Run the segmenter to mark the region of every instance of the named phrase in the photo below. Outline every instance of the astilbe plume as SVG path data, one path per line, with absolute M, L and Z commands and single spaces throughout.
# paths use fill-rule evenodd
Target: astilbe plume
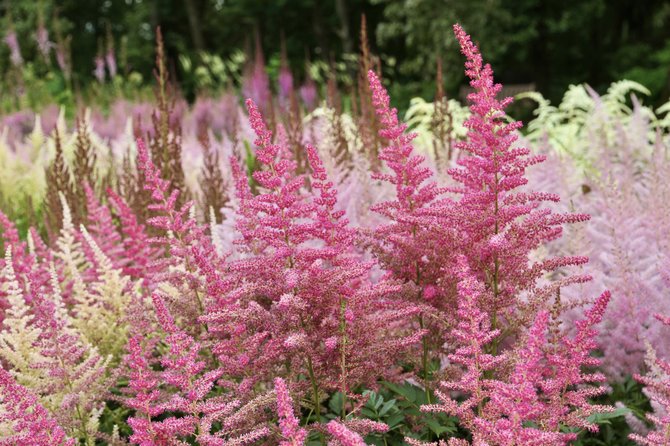
M 53 417 L 40 403 L 37 397 L 24 387 L 17 383 L 7 371 L 0 367 L 0 445 L 7 446 L 75 446 L 76 442 L 74 438 L 69 438 Z
M 154 246 L 150 241 L 150 237 L 146 230 L 145 225 L 139 222 L 137 217 L 125 200 L 112 190 L 107 190 L 109 202 L 120 223 L 120 231 L 123 239 L 122 244 L 124 261 L 122 265 L 122 271 L 134 279 L 142 279 L 145 287 L 152 290 L 153 278 L 160 272 L 155 261 L 163 254 L 164 250 L 162 246 Z
M 451 253 L 445 247 L 453 245 L 450 231 L 441 229 L 449 227 L 448 212 L 435 213 L 436 205 L 441 202 L 440 209 L 449 206 L 449 200 L 440 200 L 443 192 L 431 178 L 433 174 L 425 162 L 425 157 L 414 153 L 412 142 L 416 134 L 405 132 L 407 125 L 399 122 L 396 108 L 391 108 L 389 96 L 375 73 L 369 70 L 368 75 L 372 100 L 380 126 L 379 136 L 389 144 L 382 148 L 379 157 L 391 172 L 373 173 L 373 178 L 388 182 L 395 187 L 395 199 L 376 204 L 371 208 L 385 217 L 387 221 L 374 228 L 369 234 L 372 241 L 373 251 L 383 267 L 396 278 L 406 283 L 406 299 L 422 306 L 423 310 L 418 319 L 421 328 L 430 327 L 430 335 L 423 340 L 422 366 L 424 380 L 429 380 L 428 363 L 443 345 L 442 332 L 447 328 L 443 322 L 450 320 L 444 312 L 453 307 L 453 301 L 449 300 L 441 288 L 449 288 L 443 283 L 444 271 L 448 264 Z
M 121 267 L 127 260 L 121 241 L 122 237 L 117 230 L 112 214 L 109 207 L 100 203 L 93 189 L 88 183 L 84 183 L 82 187 L 86 198 L 86 227 L 92 238 L 105 256 L 110 259 L 115 267 Z M 91 257 L 92 251 L 88 256 Z
M 10 59 L 13 65 L 17 67 L 21 66 L 23 63 L 23 59 L 22 57 L 17 35 L 14 29 L 10 28 L 5 35 L 4 40 L 10 50 Z
M 212 394 L 213 387 L 224 371 L 217 368 L 208 368 L 208 361 L 202 355 L 202 345 L 187 333 L 178 328 L 159 293 L 153 293 L 152 298 L 159 325 L 166 334 L 164 342 L 168 350 L 160 356 L 161 371 L 154 371 L 151 367 L 150 352 L 145 351 L 140 337 L 132 337 L 128 344 L 128 354 L 125 359 L 129 372 L 129 397 L 124 403 L 135 411 L 135 415 L 127 420 L 133 432 L 130 438 L 131 443 L 143 446 L 155 446 L 179 444 L 191 439 L 204 446 L 244 445 L 253 443 L 269 434 L 268 426 L 254 425 L 253 417 L 236 417 L 235 411 L 240 409 L 241 401 Z M 253 415 L 253 409 L 247 409 L 247 415 Z
M 107 374 L 110 358 L 101 357 L 95 348 L 84 341 L 73 327 L 62 300 L 58 276 L 52 266 L 50 290 L 40 286 L 29 278 L 29 284 L 35 291 L 29 306 L 26 304 L 11 266 L 6 266 L 3 272 L 9 286 L 10 301 L 15 305 L 5 322 L 7 328 L 0 333 L 0 355 L 20 384 L 28 387 L 40 400 L 42 405 L 49 410 L 70 436 L 84 440 L 86 445 L 93 444 L 99 416 L 104 406 L 103 398 L 109 383 Z M 7 261 L 11 257 L 8 250 Z
M 269 78 L 266 70 L 264 57 L 260 41 L 260 36 L 257 30 L 255 37 L 255 45 L 254 58 L 248 65 L 245 70 L 242 88 L 243 95 L 247 98 L 251 98 L 264 112 L 269 112 L 272 106 L 271 102 L 272 98 L 269 83 Z
M 306 429 L 300 427 L 300 420 L 294 415 L 293 403 L 284 380 L 278 377 L 274 381 L 277 400 L 277 412 L 279 419 L 279 425 L 283 439 L 279 446 L 303 446 L 308 435 Z
M 99 83 L 104 83 L 106 77 L 105 64 L 105 60 L 103 56 L 99 54 L 100 55 L 96 55 L 93 62 L 95 67 L 93 71 L 94 76 Z
M 635 379 L 646 386 L 646 391 L 651 400 L 656 413 L 647 415 L 648 420 L 654 425 L 654 429 L 645 436 L 637 434 L 633 434 L 629 437 L 640 445 L 649 446 L 660 446 L 670 444 L 670 363 L 665 359 L 658 358 L 653 354 L 649 354 L 651 360 L 649 365 L 650 370 L 645 376 L 635 375 Z M 657 319 L 666 326 L 670 326 L 670 318 L 659 315 L 656 315 Z
M 218 256 L 210 238 L 206 234 L 206 228 L 198 224 L 192 211 L 194 205 L 193 201 L 188 201 L 178 208 L 177 204 L 181 191 L 171 187 L 170 181 L 161 178 L 161 171 L 152 161 L 142 139 L 138 139 L 138 166 L 144 178 L 144 190 L 151 192 L 152 202 L 148 209 L 154 213 L 146 222 L 162 233 L 148 240 L 170 255 L 156 260 L 151 266 L 159 271 L 152 280 L 162 288 L 172 312 L 185 320 L 182 323 L 194 329 L 203 325 L 197 322 L 197 318 L 206 312 L 205 292 L 202 275 L 198 265 L 215 269 L 223 260 Z
M 37 44 L 39 50 L 43 57 L 48 60 L 49 59 L 51 48 L 55 45 L 49 39 L 49 33 L 42 20 L 40 20 L 38 27 L 35 34 L 35 40 Z
M 417 341 L 421 333 L 403 335 L 401 324 L 403 318 L 416 314 L 417 309 L 394 299 L 399 287 L 389 281 L 371 282 L 369 276 L 373 264 L 362 260 L 353 248 L 354 233 L 340 211 L 335 211 L 336 193 L 326 176 L 324 167 L 315 149 L 307 146 L 307 155 L 312 171 L 312 193 L 303 190 L 304 177 L 295 173 L 295 164 L 287 147 L 280 143 L 272 143 L 272 135 L 253 101 L 247 100 L 250 119 L 257 136 L 257 158 L 262 168 L 252 173 L 260 194 L 252 195 L 246 177 L 232 159 L 239 207 L 236 227 L 243 237 L 238 242 L 243 257 L 226 265 L 238 282 L 226 296 L 227 306 L 218 308 L 204 318 L 221 341 L 214 347 L 219 359 L 244 378 L 240 385 L 241 392 L 259 381 L 283 375 L 295 390 L 309 394 L 317 418 L 320 422 L 320 403 L 324 392 L 341 391 L 346 399 L 353 389 L 361 385 L 374 386 L 378 377 L 394 377 L 397 372 L 390 357 L 402 353 L 406 346 Z M 373 339 L 369 336 L 372 332 L 389 334 Z M 297 379 L 303 373 L 310 381 Z
M 502 87 L 494 83 L 491 65 L 484 65 L 478 49 L 459 25 L 454 25 L 454 31 L 466 58 L 466 73 L 474 90 L 469 96 L 471 114 L 464 125 L 469 129 L 466 140 L 458 143 L 456 147 L 470 154 L 457 160 L 460 167 L 448 170 L 451 177 L 463 186 L 455 190 L 462 194 L 456 209 L 460 238 L 459 250 L 464 253 L 473 272 L 492 291 L 482 298 L 481 305 L 491 317 L 492 326 L 496 328 L 503 322 L 509 335 L 519 326 L 531 324 L 537 312 L 545 308 L 561 287 L 588 280 L 590 276 L 576 275 L 559 278 L 541 287 L 539 282 L 549 273 L 558 276 L 557 269 L 565 266 L 586 264 L 588 258 L 580 256 L 550 258 L 537 261 L 529 261 L 536 249 L 560 237 L 563 224 L 585 221 L 589 218 L 586 214 L 554 213 L 547 207 L 541 207 L 542 203 L 559 201 L 558 194 L 520 190 L 528 181 L 525 175 L 526 168 L 543 161 L 545 156 L 531 154 L 527 148 L 513 146 L 522 122 L 505 122 L 504 110 L 513 99 L 498 100 L 497 96 Z
M 361 436 L 347 428 L 347 427 L 334 419 L 327 424 L 328 433 L 335 439 L 328 444 L 332 446 L 364 446 L 366 445 Z
M 0 266 L 5 269 L 11 267 L 16 274 L 15 279 L 9 279 L 8 274 L 3 274 L 0 278 L 0 285 L 7 283 L 7 289 L 13 288 L 9 284 L 14 280 L 18 280 L 18 285 L 22 291 L 26 293 L 28 302 L 30 299 L 30 293 L 26 292 L 31 289 L 27 286 L 27 274 L 33 269 L 34 257 L 26 252 L 27 243 L 21 240 L 15 224 L 4 214 L 0 211 L 0 227 L 2 230 L 2 244 L 6 253 L 12 254 L 4 259 L 0 259 Z M 7 290 L 0 286 L 0 295 L 3 299 L 0 302 L 0 309 L 2 309 L 2 314 L 0 314 L 0 322 L 4 319 L 5 311 L 11 310 L 13 305 L 9 301 L 9 295 Z
M 594 328 L 600 322 L 610 296 L 605 292 L 587 313 L 585 319 L 576 323 L 576 333 L 574 337 L 552 333 L 557 339 L 548 344 L 546 336 L 550 322 L 550 314 L 545 311 L 540 312 L 516 349 L 492 354 L 490 346 L 500 334 L 500 330 L 492 328 L 490 317 L 479 307 L 488 290 L 471 273 L 463 256 L 459 258 L 458 308 L 459 324 L 453 335 L 457 350 L 449 356 L 450 363 L 464 369 L 458 381 L 442 381 L 436 394 L 440 400 L 439 404 L 422 406 L 422 411 L 443 412 L 458 418 L 459 422 L 471 432 L 473 444 L 511 445 L 564 445 L 577 438 L 575 433 L 562 431 L 566 428 L 584 428 L 597 431 L 597 426 L 587 421 L 588 417 L 597 412 L 610 411 L 609 407 L 591 404 L 589 399 L 605 392 L 605 388 L 589 386 L 605 381 L 603 374 L 583 370 L 599 365 L 599 361 L 589 355 L 596 346 L 594 339 L 598 332 Z M 457 392 L 466 396 L 463 401 L 455 400 L 450 392 Z

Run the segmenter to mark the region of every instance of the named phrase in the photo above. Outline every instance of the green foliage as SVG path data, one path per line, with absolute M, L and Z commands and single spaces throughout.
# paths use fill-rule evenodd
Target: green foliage
M 619 403 L 619 407 L 613 412 L 606 414 L 601 414 L 593 418 L 599 426 L 599 433 L 583 432 L 575 443 L 576 446 L 632 446 L 637 444 L 627 437 L 632 432 L 623 415 L 629 414 L 643 421 L 644 414 L 652 410 L 648 399 L 642 391 L 642 386 L 630 376 L 621 382 L 612 384 L 612 392 L 598 399 L 598 404 L 608 404 L 613 405 Z

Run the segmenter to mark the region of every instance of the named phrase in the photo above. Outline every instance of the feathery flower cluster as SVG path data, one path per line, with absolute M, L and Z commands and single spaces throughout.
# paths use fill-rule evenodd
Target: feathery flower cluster
M 646 376 L 635 375 L 635 379 L 645 385 L 656 414 L 647 414 L 647 418 L 654 425 L 654 429 L 645 436 L 633 434 L 629 437 L 639 444 L 646 446 L 656 446 L 667 445 L 670 441 L 670 362 L 660 358 L 656 358 L 655 354 L 649 354 L 650 358 L 649 371 Z M 670 318 L 659 315 L 657 315 L 658 320 L 662 322 L 665 326 L 670 326 Z
M 63 430 L 52 416 L 39 402 L 37 397 L 16 382 L 8 372 L 0 368 L 0 422 L 0 445 L 12 446 L 72 446 L 76 444 L 74 439 L 68 438 Z
M 597 431 L 593 415 L 612 410 L 591 401 L 605 393 L 595 339 L 611 295 L 605 291 L 573 325 L 562 313 L 582 300 L 565 298 L 571 285 L 585 283 L 590 276 L 563 273 L 565 267 L 585 265 L 586 256 L 542 257 L 549 243 L 560 239 L 564 224 L 589 220 L 585 214 L 560 213 L 557 194 L 534 191 L 526 170 L 545 159 L 516 144 L 520 123 L 506 121 L 504 111 L 510 100 L 496 98 L 501 88 L 468 35 L 457 24 L 454 30 L 466 60 L 466 72 L 474 89 L 464 140 L 455 145 L 457 164 L 446 172 L 434 172 L 435 159 L 418 154 L 414 135 L 401 123 L 378 74 L 365 69 L 365 118 L 357 121 L 334 110 L 300 119 L 291 72 L 283 60 L 279 79 L 280 107 L 274 108 L 260 48 L 246 80 L 248 121 L 241 128 L 239 104 L 226 105 L 226 118 L 214 110 L 224 103 L 200 101 L 189 115 L 180 101 L 171 110 L 163 98 L 152 129 L 132 121 L 121 139 L 94 118 L 83 118 L 72 135 L 61 117 L 33 132 L 28 145 L 0 151 L 0 197 L 12 195 L 3 173 L 15 169 L 30 178 L 19 153 L 30 152 L 26 159 L 48 159 L 47 185 L 33 184 L 38 205 L 46 207 L 48 242 L 33 228 L 24 242 L 9 218 L 0 213 L 4 259 L 0 261 L 0 360 L 0 432 L 16 444 L 52 444 L 97 443 L 151 445 L 195 444 L 216 446 L 275 444 L 296 446 L 315 441 L 342 446 L 361 446 L 372 437 L 408 435 L 408 444 L 462 445 L 565 445 L 576 439 L 579 431 Z M 422 387 L 423 409 L 398 419 L 396 398 L 386 402 L 373 422 L 367 409 L 369 390 L 379 390 L 381 381 L 401 382 L 407 378 Z M 662 375 L 639 377 L 659 406 L 667 403 L 667 379 Z M 662 444 L 667 417 L 661 410 L 651 419 L 659 428 L 646 438 L 631 437 L 643 444 Z M 301 91 L 308 112 L 319 95 L 310 79 Z M 117 69 L 109 54 L 100 58 L 101 78 Z M 34 196 L 9 203 L 13 212 Z M 446 418 L 459 430 L 435 425 Z M 668 374 L 668 366 L 660 360 L 656 368 Z M 355 122 L 375 123 L 363 131 Z M 277 119 L 275 112 L 291 113 L 287 119 Z M 361 197 L 375 197 L 371 207 Z M 29 412 L 22 421 L 16 410 Z

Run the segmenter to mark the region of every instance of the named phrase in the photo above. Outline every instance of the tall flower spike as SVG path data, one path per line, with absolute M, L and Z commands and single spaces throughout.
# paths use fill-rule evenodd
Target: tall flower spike
M 275 378 L 274 382 L 275 386 L 275 390 L 277 397 L 277 411 L 281 433 L 284 438 L 279 446 L 303 446 L 307 437 L 307 431 L 300 427 L 300 421 L 296 418 L 294 413 L 293 404 L 284 380 L 280 378 Z
M 444 344 L 443 331 L 445 327 L 440 321 L 450 321 L 445 311 L 453 312 L 454 300 L 446 298 L 441 283 L 453 260 L 451 250 L 443 247 L 453 246 L 451 230 L 453 225 L 450 219 L 452 201 L 440 197 L 446 191 L 439 188 L 432 178 L 432 170 L 426 165 L 424 157 L 415 153 L 412 142 L 416 134 L 406 133 L 407 125 L 399 122 L 396 109 L 391 107 L 388 94 L 375 73 L 369 70 L 368 75 L 373 104 L 380 124 L 379 136 L 388 144 L 382 148 L 379 159 L 384 161 L 390 172 L 373 173 L 373 178 L 385 181 L 394 186 L 396 193 L 394 199 L 376 204 L 370 208 L 385 217 L 387 222 L 379 225 L 368 234 L 374 252 L 383 267 L 395 277 L 408 285 L 405 294 L 407 300 L 422 306 L 424 310 L 418 319 L 418 326 L 428 328 L 428 334 L 422 341 L 422 377 L 429 396 L 430 382 L 429 362 L 438 355 Z
M 664 446 L 670 444 L 670 362 L 666 359 L 655 358 L 655 363 L 651 364 L 650 371 L 646 376 L 635 375 L 635 379 L 646 386 L 646 390 L 657 413 L 653 414 L 647 414 L 647 418 L 654 425 L 654 429 L 645 436 L 634 434 L 629 437 L 639 444 L 645 446 Z M 670 327 L 670 317 L 657 315 L 657 319 L 663 324 Z
M 131 371 L 129 385 L 131 397 L 125 403 L 137 412 L 127 422 L 134 431 L 129 441 L 140 446 L 181 444 L 190 437 L 205 446 L 219 446 L 231 444 L 249 444 L 267 435 L 269 431 L 266 427 L 241 429 L 255 422 L 252 416 L 247 420 L 239 420 L 235 413 L 241 402 L 224 396 L 211 396 L 210 392 L 224 371 L 218 368 L 210 368 L 201 354 L 202 346 L 190 335 L 178 327 L 159 293 L 153 293 L 152 298 L 157 318 L 161 327 L 166 334 L 165 343 L 169 349 L 161 357 L 161 372 L 153 372 L 138 336 L 131 338 L 125 361 Z M 259 407 L 250 407 L 248 415 L 252 415 L 254 411 L 260 412 Z M 245 429 L 247 433 L 239 435 Z
M 526 168 L 545 160 L 544 156 L 531 154 L 527 148 L 514 146 L 521 122 L 506 122 L 504 109 L 512 102 L 512 98 L 496 99 L 502 85 L 494 83 L 492 70 L 489 64 L 484 65 L 478 49 L 459 25 L 454 25 L 454 32 L 466 59 L 466 73 L 474 90 L 469 96 L 471 115 L 464 124 L 468 131 L 466 140 L 456 145 L 471 155 L 459 158 L 459 167 L 448 170 L 453 179 L 463 186 L 456 190 L 462 194 L 456 216 L 461 233 L 460 246 L 476 276 L 485 280 L 487 287 L 494 291 L 480 304 L 490 314 L 494 326 L 502 319 L 514 329 L 518 325 L 530 325 L 538 311 L 543 309 L 560 288 L 569 284 L 589 280 L 589 276 L 570 276 L 541 287 L 536 284 L 546 273 L 562 267 L 585 264 L 589 259 L 582 256 L 552 258 L 529 263 L 530 254 L 539 247 L 562 236 L 562 224 L 588 220 L 588 214 L 558 214 L 540 206 L 543 202 L 560 200 L 556 194 L 522 190 L 528 181 L 525 175 Z M 518 297 L 526 294 L 528 298 L 523 301 Z
M 356 433 L 350 430 L 345 426 L 336 420 L 332 420 L 327 425 L 328 432 L 335 441 L 334 444 L 340 446 L 366 446 L 366 445 L 362 438 Z
M 494 356 L 487 351 L 488 347 L 501 331 L 497 329 L 492 329 L 489 317 L 486 313 L 480 310 L 480 301 L 485 292 L 483 284 L 474 277 L 467 266 L 466 259 L 462 256 L 457 259 L 459 267 L 458 276 L 458 309 L 457 314 L 460 321 L 453 335 L 458 346 L 455 352 L 449 355 L 450 362 L 463 367 L 464 371 L 460 379 L 455 382 L 440 382 L 440 389 L 435 392 L 442 404 L 437 404 L 422 406 L 422 410 L 430 412 L 443 412 L 458 417 L 461 423 L 469 429 L 474 430 L 478 407 L 482 405 L 487 397 L 489 384 L 483 376 L 487 373 L 492 374 L 507 358 L 503 355 Z M 460 403 L 453 399 L 450 394 L 453 391 L 465 393 L 468 397 L 465 401 Z
M 6 370 L 0 368 L 0 427 L 0 446 L 73 446 L 77 444 L 74 438 L 68 438 L 65 432 L 51 415 L 40 403 L 37 397 L 24 387 L 18 384 Z M 6 432 L 3 428 L 9 428 Z
M 208 304 L 205 300 L 204 284 L 199 269 L 199 265 L 208 264 L 212 267 L 223 267 L 210 238 L 206 234 L 207 228 L 197 222 L 190 211 L 194 204 L 191 200 L 177 209 L 178 198 L 183 191 L 170 188 L 170 182 L 162 178 L 160 169 L 154 164 L 143 141 L 138 138 L 138 166 L 144 176 L 144 189 L 150 192 L 153 201 L 148 208 L 158 215 L 148 218 L 148 223 L 163 233 L 151 239 L 152 243 L 168 251 L 170 255 L 153 266 L 160 269 L 162 273 L 153 278 L 157 282 L 162 282 L 171 288 L 169 304 L 172 312 L 184 319 L 183 327 L 189 327 L 194 332 L 206 329 L 197 320 L 205 311 Z

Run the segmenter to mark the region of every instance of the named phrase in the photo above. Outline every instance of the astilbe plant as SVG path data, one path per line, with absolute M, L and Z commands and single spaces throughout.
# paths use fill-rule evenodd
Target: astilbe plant
M 226 265 L 236 282 L 217 308 L 204 318 L 221 340 L 215 347 L 219 360 L 226 363 L 244 378 L 240 385 L 240 391 L 251 388 L 255 383 L 282 375 L 298 391 L 308 393 L 317 423 L 321 421 L 321 401 L 326 394 L 339 390 L 344 397 L 341 416 L 344 422 L 363 430 L 381 426 L 371 424 L 366 426 L 351 417 L 346 399 L 361 385 L 374 386 L 378 378 L 397 376 L 398 371 L 392 356 L 401 354 L 406 347 L 417 342 L 422 332 L 406 333 L 402 320 L 417 313 L 416 307 L 402 303 L 397 297 L 398 284 L 384 280 L 372 283 L 369 275 L 375 263 L 363 260 L 354 248 L 354 233 L 340 211 L 335 211 L 336 193 L 326 176 L 324 167 L 315 149 L 308 146 L 306 150 L 311 169 L 311 192 L 304 190 L 304 177 L 295 173 L 296 166 L 286 145 L 272 142 L 272 134 L 267 128 L 260 113 L 252 101 L 247 101 L 250 119 L 257 136 L 257 158 L 262 168 L 253 173 L 253 180 L 258 183 L 259 194 L 252 195 L 247 178 L 238 167 L 234 167 L 239 205 L 237 227 L 242 236 L 238 243 L 243 257 Z M 308 380 L 298 379 L 303 374 Z
M 567 444 L 578 436 L 568 428 L 597 430 L 597 426 L 586 419 L 592 414 L 612 410 L 608 407 L 591 404 L 589 399 L 605 392 L 605 388 L 589 386 L 604 382 L 604 376 L 597 372 L 585 372 L 584 368 L 593 368 L 600 362 L 589 355 L 596 346 L 594 338 L 598 331 L 594 328 L 600 322 L 610 297 L 609 293 L 604 293 L 587 313 L 584 320 L 577 322 L 575 337 L 549 332 L 556 338 L 549 344 L 546 336 L 550 325 L 550 312 L 540 312 L 516 349 L 497 354 L 491 352 L 490 345 L 500 334 L 500 329 L 492 328 L 489 315 L 480 309 L 481 299 L 486 293 L 484 285 L 474 277 L 466 265 L 465 258 L 459 258 L 458 308 L 459 324 L 453 335 L 457 349 L 449 358 L 450 363 L 462 367 L 464 371 L 458 380 L 442 381 L 436 394 L 440 400 L 439 404 L 423 406 L 422 411 L 443 412 L 458 418 L 460 423 L 472 433 L 473 444 L 516 445 L 551 445 Z M 466 396 L 463 402 L 452 398 L 451 391 Z M 462 444 L 453 438 L 449 444 Z
M 225 371 L 215 368 L 208 369 L 208 361 L 201 357 L 201 344 L 177 326 L 159 293 L 154 293 L 152 299 L 160 327 L 166 333 L 165 342 L 167 349 L 160 357 L 161 371 L 154 371 L 151 367 L 151 361 L 143 347 L 141 337 L 131 337 L 125 362 L 130 372 L 129 385 L 131 396 L 124 403 L 136 412 L 127 422 L 134 431 L 130 438 L 131 443 L 143 446 L 181 444 L 189 439 L 195 440 L 199 444 L 208 446 L 239 445 L 252 444 L 269 433 L 268 426 L 254 425 L 252 416 L 240 417 L 236 414 L 242 403 L 225 395 L 217 396 L 212 388 Z M 253 414 L 253 409 L 247 408 L 247 415 Z
M 193 213 L 194 201 L 188 201 L 178 208 L 177 204 L 182 191 L 171 187 L 170 181 L 162 178 L 160 169 L 152 162 L 150 155 L 142 140 L 138 138 L 138 166 L 144 178 L 143 189 L 150 192 L 152 202 L 148 209 L 155 214 L 146 221 L 159 233 L 147 241 L 167 254 L 146 265 L 157 273 L 151 279 L 156 286 L 161 288 L 168 305 L 173 313 L 183 319 L 181 323 L 194 329 L 201 329 L 203 325 L 197 322 L 198 317 L 204 314 L 206 309 L 205 293 L 202 275 L 198 265 L 207 265 L 214 269 L 222 260 L 217 254 L 210 237 L 205 236 L 206 227 L 198 224 Z M 130 218 L 126 221 L 134 226 L 132 230 L 137 233 L 141 228 L 136 226 L 136 222 Z M 136 249 L 142 249 L 141 245 L 136 242 Z
M 300 420 L 294 415 L 293 402 L 290 396 L 288 389 L 284 380 L 280 378 L 275 378 L 274 384 L 277 400 L 277 412 L 279 420 L 279 425 L 283 439 L 279 446 L 303 446 L 307 438 L 307 430 L 300 427 Z
M 452 245 L 450 231 L 437 231 L 436 226 L 445 225 L 446 212 L 437 217 L 434 212 L 437 204 L 441 202 L 446 206 L 449 202 L 440 198 L 445 189 L 440 189 L 432 178 L 432 172 L 425 162 L 425 157 L 414 153 L 412 142 L 416 134 L 405 132 L 407 125 L 399 122 L 396 109 L 390 106 L 390 99 L 376 74 L 371 70 L 368 75 L 372 100 L 381 127 L 379 133 L 380 137 L 389 143 L 382 148 L 379 158 L 386 164 L 388 172 L 373 173 L 373 178 L 385 181 L 394 186 L 396 195 L 393 199 L 376 204 L 371 208 L 385 217 L 387 222 L 377 226 L 368 234 L 372 240 L 373 251 L 383 267 L 394 277 L 405 282 L 405 298 L 421 306 L 422 310 L 418 317 L 419 328 L 430 327 L 429 334 L 423 338 L 421 361 L 422 377 L 428 390 L 431 377 L 429 362 L 440 352 L 443 341 L 442 333 L 449 326 L 444 323 L 449 319 L 444 313 L 454 306 L 439 289 L 451 251 L 444 248 Z
M 455 190 L 462 195 L 456 210 L 461 239 L 459 246 L 476 276 L 484 282 L 490 293 L 482 298 L 481 304 L 490 315 L 493 328 L 498 328 L 502 320 L 511 332 L 518 325 L 531 324 L 534 317 L 561 288 L 574 283 L 582 283 L 591 277 L 583 275 L 566 276 L 541 287 L 539 282 L 548 272 L 558 276 L 557 268 L 585 264 L 589 259 L 582 256 L 549 258 L 530 262 L 533 251 L 561 236 L 563 224 L 589 220 L 586 214 L 553 213 L 549 207 L 542 207 L 542 202 L 557 202 L 560 198 L 557 194 L 529 191 L 523 188 L 528 182 L 524 172 L 527 168 L 543 161 L 544 155 L 532 155 L 528 148 L 513 146 L 522 122 L 506 122 L 504 111 L 513 99 L 497 100 L 502 86 L 494 83 L 491 65 L 484 65 L 478 49 L 459 25 L 455 25 L 454 30 L 466 60 L 466 73 L 474 90 L 469 96 L 471 115 L 465 123 L 468 133 L 465 141 L 457 143 L 457 147 L 469 154 L 457 160 L 460 166 L 449 171 L 452 178 L 462 186 Z
M 655 412 L 654 414 L 647 414 L 647 417 L 654 426 L 653 430 L 645 436 L 637 434 L 633 434 L 629 437 L 640 445 L 649 446 L 658 446 L 670 444 L 670 363 L 665 359 L 657 358 L 650 347 L 649 362 L 649 371 L 645 376 L 635 375 L 635 379 L 646 386 L 646 391 L 652 402 Z M 666 326 L 670 326 L 670 318 L 660 315 L 656 315 L 657 319 Z
M 75 446 L 75 439 L 68 437 L 51 414 L 41 405 L 38 398 L 27 389 L 16 382 L 6 370 L 0 368 L 0 418 L 0 445 L 7 446 Z
M 0 355 L 20 384 L 28 387 L 39 399 L 70 436 L 84 440 L 86 444 L 93 444 L 99 416 L 104 406 L 103 398 L 109 383 L 107 371 L 111 357 L 102 357 L 95 348 L 82 339 L 73 327 L 62 300 L 59 281 L 56 272 L 52 266 L 50 289 L 40 289 L 37 282 L 28 281 L 36 290 L 28 307 L 15 278 L 8 249 L 4 275 L 9 285 L 10 302 L 15 306 L 5 322 L 7 328 L 0 333 Z
M 459 158 L 460 167 L 448 171 L 454 180 L 463 186 L 451 189 L 462 196 L 458 202 L 445 201 L 441 206 L 447 220 L 456 226 L 459 236 L 454 241 L 459 253 L 456 262 L 443 264 L 445 272 L 458 278 L 457 292 L 459 327 L 444 340 L 458 348 L 449 357 L 448 369 L 460 370 L 460 380 L 446 379 L 440 383 L 439 404 L 424 406 L 424 410 L 452 414 L 472 435 L 473 444 L 517 445 L 522 444 L 563 445 L 577 437 L 570 429 L 598 429 L 586 420 L 590 415 L 611 408 L 590 404 L 589 398 L 605 393 L 603 387 L 591 386 L 605 381 L 602 374 L 584 372 L 600 363 L 589 355 L 597 346 L 595 326 L 600 322 L 609 299 L 608 291 L 599 298 L 584 320 L 577 323 L 575 338 L 569 338 L 556 319 L 565 307 L 558 296 L 552 305 L 552 295 L 560 296 L 560 287 L 588 280 L 588 276 L 569 276 L 544 283 L 547 273 L 553 273 L 559 267 L 585 264 L 586 257 L 565 257 L 530 262 L 535 249 L 561 236 L 562 224 L 586 220 L 586 215 L 556 214 L 540 206 L 543 201 L 558 201 L 557 195 L 514 190 L 526 185 L 525 169 L 544 160 L 541 156 L 531 156 L 528 149 L 513 146 L 520 123 L 504 121 L 504 109 L 511 99 L 499 101 L 496 97 L 502 86 L 494 84 L 490 65 L 483 65 L 481 55 L 460 26 L 455 25 L 454 30 L 466 60 L 466 72 L 475 91 L 471 96 L 471 115 L 465 125 L 469 129 L 467 139 L 457 146 L 471 155 Z M 462 403 L 452 399 L 452 390 L 466 395 Z M 452 439 L 452 444 L 463 444 L 461 440 Z

